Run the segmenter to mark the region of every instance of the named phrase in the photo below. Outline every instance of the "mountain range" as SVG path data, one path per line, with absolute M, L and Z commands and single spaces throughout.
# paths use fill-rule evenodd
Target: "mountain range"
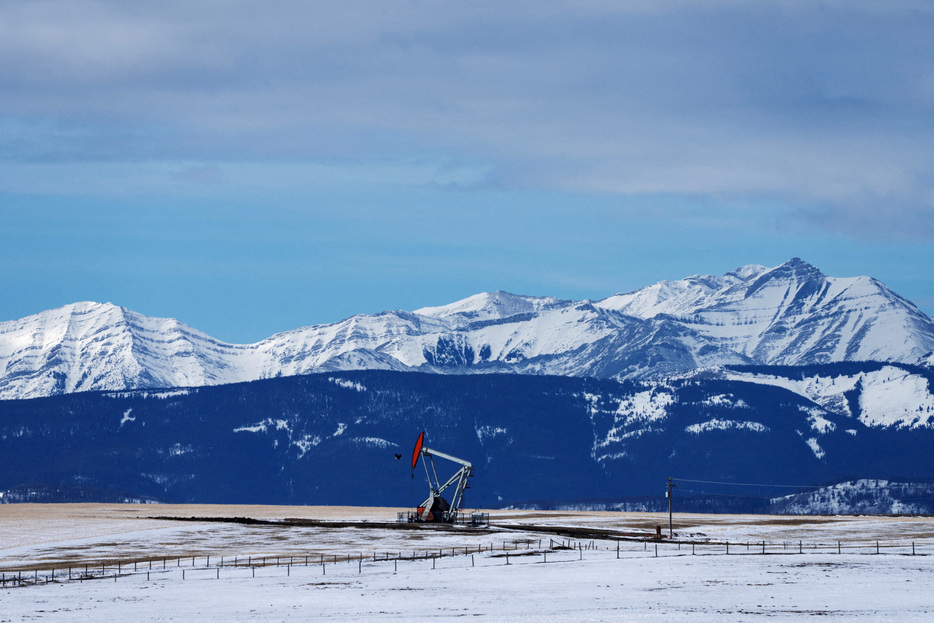
M 694 276 L 588 302 L 485 292 L 445 306 L 355 316 L 333 324 L 304 327 L 250 345 L 225 344 L 176 320 L 148 317 L 111 304 L 79 303 L 0 324 L 0 502 L 148 500 L 227 503 L 407 505 L 425 497 L 403 460 L 418 431 L 425 431 L 432 447 L 472 461 L 478 478 L 467 505 L 659 510 L 664 477 L 676 476 L 682 509 L 742 512 L 934 512 L 934 391 L 934 320 L 872 277 L 833 278 L 797 258 L 776 267 L 746 266 L 721 276 Z
M 247 345 L 223 343 L 175 319 L 149 317 L 112 304 L 81 302 L 0 324 L 0 400 L 38 397 L 85 391 L 207 386 L 338 370 L 393 370 L 448 374 L 483 373 L 537 374 L 627 380 L 656 380 L 734 365 L 810 365 L 852 361 L 877 361 L 924 365 L 934 364 L 934 319 L 871 277 L 836 278 L 795 257 L 776 268 L 748 265 L 721 276 L 693 276 L 590 302 L 492 292 L 479 294 L 448 305 L 351 317 L 332 324 L 302 327 Z

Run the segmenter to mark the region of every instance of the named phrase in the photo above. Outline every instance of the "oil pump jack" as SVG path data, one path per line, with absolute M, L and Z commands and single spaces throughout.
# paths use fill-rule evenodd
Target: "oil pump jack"
M 412 458 L 413 478 L 415 467 L 420 457 L 424 457 L 423 461 L 428 479 L 430 490 L 428 498 L 418 507 L 413 520 L 421 522 L 434 522 L 455 523 L 463 501 L 464 492 L 469 486 L 469 478 L 473 476 L 473 467 L 470 462 L 424 446 L 424 431 L 417 439 Z M 461 466 L 449 479 L 442 484 L 435 468 L 434 457 L 445 459 L 456 463 Z M 454 491 L 450 503 L 441 496 L 442 492 L 454 486 Z

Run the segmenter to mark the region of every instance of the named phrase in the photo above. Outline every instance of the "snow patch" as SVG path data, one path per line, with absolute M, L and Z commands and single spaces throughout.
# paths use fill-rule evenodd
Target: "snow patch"
M 328 381 L 338 386 L 346 389 L 350 389 L 359 392 L 366 392 L 366 387 L 359 383 L 345 379 L 338 378 L 334 377 L 328 377 Z
M 359 438 L 353 438 L 352 441 L 357 444 L 369 447 L 384 448 L 389 448 L 398 447 L 398 444 L 386 440 L 381 438 L 371 437 L 363 437 Z
M 825 452 L 819 445 L 817 439 L 812 437 L 805 440 L 808 446 L 812 451 L 817 459 L 821 459 L 825 456 Z
M 179 443 L 175 443 L 172 447 L 168 449 L 168 455 L 173 457 L 180 456 L 191 453 L 193 449 L 191 445 L 183 445 Z
M 705 406 L 730 408 L 739 409 L 748 409 L 749 405 L 741 399 L 736 399 L 736 397 L 731 394 L 720 394 L 722 395 L 712 396 L 703 401 L 701 404 Z
M 264 433 L 270 430 L 283 430 L 291 432 L 291 429 L 287 420 L 267 418 L 256 424 L 233 429 L 233 432 L 243 432 Z
M 718 430 L 748 430 L 753 432 L 764 433 L 770 431 L 769 427 L 757 422 L 746 421 L 724 420 L 718 418 L 714 418 L 705 422 L 691 425 L 685 428 L 685 432 L 697 434 Z
M 486 440 L 494 438 L 498 436 L 507 434 L 507 429 L 502 427 L 483 426 L 476 429 L 476 434 L 480 443 L 483 444 Z
M 627 397 L 617 398 L 618 402 L 612 414 L 612 422 L 606 432 L 601 436 L 595 426 L 594 442 L 591 454 L 594 460 L 600 462 L 618 456 L 622 451 L 612 446 L 659 430 L 652 424 L 660 422 L 667 417 L 667 408 L 676 401 L 673 393 L 662 389 L 639 392 Z M 599 407 L 600 396 L 588 393 L 583 396 L 587 402 L 592 421 L 603 412 Z
M 800 407 L 800 411 L 808 415 L 808 423 L 812 430 L 822 435 L 833 431 L 837 428 L 834 423 L 824 417 L 824 412 L 818 408 L 810 407 Z
M 301 459 L 311 448 L 321 444 L 321 438 L 318 436 L 304 435 L 301 439 L 292 441 L 292 445 L 296 446 L 299 450 L 299 454 L 298 458 Z
M 855 374 L 822 377 L 818 375 L 801 379 L 792 379 L 780 376 L 739 372 L 727 372 L 724 377 L 729 380 L 750 382 L 780 387 L 797 394 L 819 405 L 828 411 L 849 417 L 855 417 L 867 426 L 888 427 L 934 428 L 934 398 L 926 378 L 896 366 L 885 366 L 879 370 Z M 852 413 L 846 393 L 859 391 L 858 414 Z
M 117 399 L 137 398 L 148 399 L 165 399 L 188 395 L 196 392 L 196 389 L 184 388 L 186 389 L 154 390 L 142 390 L 119 392 L 110 392 L 103 394 L 105 397 Z
M 859 398 L 860 413 L 859 418 L 862 423 L 868 426 L 922 428 L 934 427 L 934 397 L 931 393 L 927 379 L 909 372 L 900 368 L 888 366 L 877 372 L 863 375 L 862 384 L 862 391 Z

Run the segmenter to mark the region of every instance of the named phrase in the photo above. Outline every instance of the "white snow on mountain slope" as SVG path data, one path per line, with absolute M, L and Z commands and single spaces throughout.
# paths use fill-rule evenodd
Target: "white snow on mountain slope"
M 708 304 L 710 298 L 718 293 L 735 285 L 743 283 L 768 271 L 766 267 L 754 265 L 739 268 L 721 277 L 706 275 L 697 275 L 676 281 L 663 281 L 648 287 L 632 292 L 613 295 L 594 304 L 598 306 L 641 318 L 651 318 L 662 314 L 680 317 L 692 315 L 699 309 Z
M 780 508 L 781 514 L 804 514 L 838 515 L 842 514 L 861 515 L 897 514 L 908 515 L 925 513 L 924 503 L 929 493 L 929 486 L 910 483 L 890 482 L 886 480 L 868 479 L 859 479 L 854 481 L 840 483 L 810 491 L 772 499 L 773 508 Z
M 84 302 L 70 305 L 15 321 L 0 323 L 0 371 L 2 378 L 0 398 L 27 397 L 96 389 L 122 389 L 135 386 L 142 379 L 143 386 L 160 387 L 200 385 L 229 382 L 237 379 L 239 375 L 232 367 L 231 347 L 191 328 L 176 320 L 147 317 L 113 305 Z
M 781 387 L 800 395 L 824 407 L 829 411 L 855 418 L 867 426 L 882 427 L 934 428 L 934 395 L 927 379 L 902 368 L 894 366 L 884 366 L 881 370 L 848 375 L 824 376 L 812 376 L 801 379 L 793 379 L 780 376 L 731 371 L 724 372 L 724 378 Z M 859 412 L 854 414 L 844 394 L 859 389 Z M 823 426 L 819 420 L 815 420 L 815 427 Z
M 663 314 L 674 316 L 688 328 L 723 348 L 750 358 L 754 361 L 776 365 L 792 365 L 851 360 L 868 360 L 917 362 L 934 350 L 934 322 L 914 305 L 898 296 L 881 283 L 868 277 L 840 278 L 827 277 L 810 264 L 796 258 L 773 269 L 749 265 L 722 277 L 698 276 L 675 282 L 663 282 L 636 292 L 612 297 L 595 304 L 646 319 Z
M 596 433 L 599 427 L 594 427 L 595 435 L 591 452 L 592 458 L 599 462 L 621 458 L 627 454 L 627 442 L 652 432 L 668 417 L 668 409 L 676 401 L 673 392 L 661 390 L 639 392 L 631 396 L 619 398 L 614 405 L 612 401 L 606 405 L 600 405 L 600 396 L 592 394 L 585 394 L 581 397 L 587 402 L 592 420 L 598 417 L 608 416 L 612 419 L 602 436 Z
M 417 315 L 444 318 L 459 315 L 468 320 L 485 320 L 506 318 L 518 314 L 539 312 L 563 303 L 573 303 L 568 301 L 561 301 L 553 297 L 537 297 L 516 295 L 500 291 L 490 293 L 481 293 L 443 306 L 422 308 L 414 311 Z
M 934 353 L 934 321 L 874 279 L 863 277 L 840 279 L 825 276 L 814 267 L 796 258 L 773 269 L 751 264 L 720 277 L 694 276 L 593 302 L 513 295 L 505 292 L 482 293 L 445 306 L 354 316 L 333 324 L 310 326 L 281 333 L 254 344 L 242 345 L 222 343 L 176 320 L 147 317 L 110 304 L 79 303 L 0 324 L 0 399 L 24 398 L 89 390 L 200 386 L 325 371 L 360 369 L 415 370 L 448 373 L 503 372 L 623 378 L 655 378 L 687 373 L 698 368 L 747 363 L 789 365 L 859 360 L 874 360 L 916 363 Z
M 715 418 L 701 423 L 690 425 L 685 428 L 686 432 L 697 434 L 713 431 L 732 430 L 746 430 L 761 433 L 769 432 L 769 428 L 761 423 L 748 421 L 726 420 Z

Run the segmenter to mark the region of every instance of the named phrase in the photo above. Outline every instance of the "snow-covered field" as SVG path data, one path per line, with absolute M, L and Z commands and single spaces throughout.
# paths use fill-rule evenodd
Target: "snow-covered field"
M 934 617 L 934 518 L 675 515 L 675 540 L 643 540 L 660 525 L 667 534 L 667 515 L 649 514 L 492 511 L 491 529 L 413 529 L 390 526 L 398 509 L 286 507 L 87 505 L 0 505 L 0 622 L 33 620 L 266 621 L 319 619 L 377 621 L 471 617 L 515 621 L 713 621 L 829 615 L 840 619 L 926 621 Z M 178 521 L 154 517 L 251 518 L 283 523 L 246 524 L 223 521 Z M 365 521 L 364 527 L 347 527 L 346 521 Z

